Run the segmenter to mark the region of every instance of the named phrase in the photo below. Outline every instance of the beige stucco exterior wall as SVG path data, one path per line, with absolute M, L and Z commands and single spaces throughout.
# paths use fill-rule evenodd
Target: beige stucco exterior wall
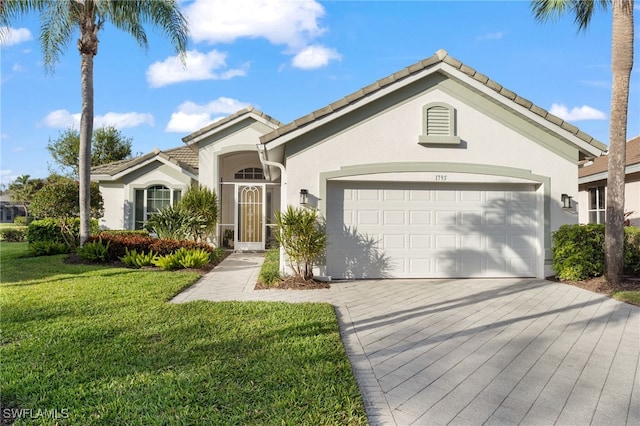
M 192 184 L 192 179 L 176 166 L 163 163 L 159 161 L 155 161 L 122 177 L 120 180 L 112 182 L 100 182 L 100 190 L 104 201 L 105 211 L 103 216 L 99 221 L 99 226 L 103 229 L 133 229 L 134 213 L 135 190 L 147 188 L 154 185 L 162 185 L 175 190 L 180 190 L 184 193 Z
M 288 177 L 287 199 L 297 203 L 299 191 L 303 188 L 308 189 L 312 202 L 321 197 L 319 175 L 353 165 L 380 165 L 386 163 L 433 163 L 474 164 L 521 169 L 550 179 L 550 187 L 539 190 L 541 213 L 545 200 L 549 207 L 548 228 L 553 231 L 563 224 L 577 222 L 577 210 L 568 211 L 561 208 L 560 199 L 562 192 L 576 197 L 577 187 L 577 166 L 578 152 L 513 114 L 507 112 L 484 98 L 480 99 L 468 90 L 449 84 L 449 88 L 430 90 L 399 103 L 372 116 L 363 115 L 363 119 L 350 127 L 323 138 L 312 145 L 313 134 L 308 134 L 288 144 L 286 164 Z M 461 146 L 423 146 L 417 143 L 422 130 L 422 106 L 432 102 L 446 102 L 456 110 L 457 134 L 462 140 Z M 407 180 L 436 181 L 436 174 L 448 174 L 445 166 L 440 173 L 407 174 Z M 546 146 L 563 145 L 562 151 L 552 152 Z M 546 247 L 545 257 L 550 260 L 549 239 L 547 234 Z M 540 223 L 540 239 L 544 242 L 544 224 Z M 465 181 L 464 174 L 457 173 L 458 182 Z M 478 181 L 474 175 L 469 181 Z M 545 273 L 551 273 L 547 267 Z
M 633 173 L 627 175 L 625 179 L 625 212 L 634 212 L 629 217 L 631 225 L 640 227 L 640 173 Z M 606 179 L 582 184 L 580 186 L 578 202 L 579 218 L 579 223 L 589 223 L 589 207 L 590 203 L 589 196 L 589 189 L 594 187 L 603 186 L 606 188 Z
M 124 185 L 121 183 L 100 183 L 100 192 L 103 198 L 104 208 L 104 213 L 103 217 L 99 219 L 99 225 L 100 229 L 125 229 L 125 196 Z
M 253 122 L 229 131 L 222 131 L 218 133 L 214 133 L 209 137 L 198 143 L 199 147 L 199 180 L 200 184 L 217 190 L 221 175 L 219 158 L 232 152 L 245 151 L 249 151 L 256 152 L 256 160 L 257 158 L 257 151 L 256 146 L 259 142 L 259 137 L 273 130 L 273 128 L 259 122 L 253 121 Z

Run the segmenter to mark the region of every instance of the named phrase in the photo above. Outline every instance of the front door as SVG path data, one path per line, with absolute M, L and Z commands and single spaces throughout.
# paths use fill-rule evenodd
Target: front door
M 236 214 L 237 219 L 235 233 L 236 238 L 234 244 L 236 250 L 264 250 L 265 246 L 264 241 L 264 219 L 265 215 L 264 188 L 264 184 L 236 184 L 236 190 L 237 203 Z

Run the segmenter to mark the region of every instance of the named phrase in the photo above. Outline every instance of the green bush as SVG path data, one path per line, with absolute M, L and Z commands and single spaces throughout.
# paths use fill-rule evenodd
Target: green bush
M 14 217 L 14 224 L 20 226 L 26 226 L 27 224 L 27 217 L 25 216 L 18 216 Z
M 197 230 L 204 230 L 206 226 L 206 222 L 202 216 L 192 213 L 179 205 L 175 206 L 168 206 L 153 214 L 145 224 L 145 228 L 151 232 L 154 232 L 159 238 L 164 239 L 184 240 L 192 238 L 193 233 Z
M 107 241 L 106 246 L 101 239 L 99 240 L 86 243 L 81 247 L 76 250 L 77 255 L 82 259 L 86 261 L 93 262 L 101 262 L 103 263 L 109 261 L 109 255 L 108 248 L 111 242 Z
M 37 241 L 29 244 L 29 250 L 32 256 L 46 256 L 69 253 L 70 249 L 66 244 L 52 241 Z
M 587 225 L 562 225 L 553 235 L 553 268 L 557 278 L 564 280 L 581 280 L 604 275 L 605 269 L 605 227 L 601 224 L 589 224 Z M 632 276 L 640 276 L 640 230 L 636 228 L 625 227 L 624 256 L 624 274 Z
M 634 227 L 626 227 L 625 230 L 624 257 L 624 273 L 634 277 L 640 277 L 640 228 Z
M 258 277 L 258 281 L 266 287 L 272 286 L 280 281 L 281 279 L 279 267 L 279 249 L 271 249 L 266 252 L 264 262 L 262 266 Z
M 0 229 L 0 241 L 13 242 L 20 242 L 24 241 L 26 234 L 25 229 L 13 228 L 6 228 L 4 229 Z
M 276 212 L 276 223 L 277 227 L 275 235 L 279 244 L 284 250 L 292 270 L 296 276 L 306 280 L 313 278 L 313 266 L 316 259 L 323 254 L 327 243 L 327 239 L 324 227 L 316 210 L 301 208 L 294 208 L 290 206 L 283 212 Z
M 211 261 L 210 252 L 203 249 L 189 249 L 182 247 L 174 253 L 159 257 L 154 262 L 155 265 L 165 270 L 172 270 L 186 268 L 201 268 Z
M 126 249 L 126 253 L 125 256 L 119 259 L 128 266 L 136 268 L 140 268 L 146 266 L 153 266 L 158 257 L 152 250 L 147 253 L 142 252 L 138 253 L 135 249 L 131 250 Z
M 66 243 L 59 225 L 59 220 L 55 218 L 46 218 L 44 219 L 31 221 L 28 226 L 26 236 L 27 240 L 30 244 L 41 241 L 49 241 L 61 243 Z M 72 232 L 77 244 L 79 243 L 79 238 L 80 218 L 74 218 L 70 220 L 70 224 Z M 95 219 L 91 219 L 91 233 L 94 234 L 98 232 L 98 221 Z

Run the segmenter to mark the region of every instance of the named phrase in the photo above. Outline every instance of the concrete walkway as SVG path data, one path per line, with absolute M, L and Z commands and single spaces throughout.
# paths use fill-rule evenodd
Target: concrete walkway
M 263 257 L 259 254 L 235 253 L 190 288 L 174 298 L 173 302 L 196 300 L 249 300 L 332 303 L 336 308 L 343 340 L 365 402 L 371 425 L 640 425 L 640 309 L 573 286 L 533 279 L 423 280 L 391 280 L 335 282 L 327 290 L 253 290 Z

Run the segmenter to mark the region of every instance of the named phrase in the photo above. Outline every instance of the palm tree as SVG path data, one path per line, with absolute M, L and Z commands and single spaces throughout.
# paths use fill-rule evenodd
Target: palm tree
M 610 138 L 609 142 L 606 214 L 605 247 L 606 279 L 611 282 L 620 282 L 623 277 L 624 211 L 624 198 L 628 105 L 630 78 L 633 62 L 634 31 L 633 18 L 634 0 L 532 0 L 531 5 L 536 19 L 543 21 L 567 13 L 573 13 L 579 30 L 586 30 L 596 8 L 606 9 L 612 4 L 612 85 L 610 123 Z
M 97 35 L 107 22 L 115 27 L 128 33 L 144 48 L 148 47 L 147 36 L 142 24 L 149 23 L 159 28 L 168 38 L 184 62 L 188 39 L 187 23 L 175 0 L 0 0 L 0 25 L 8 25 L 9 21 L 20 15 L 32 12 L 39 12 L 41 20 L 41 32 L 40 37 L 46 68 L 51 71 L 64 47 L 70 42 L 77 29 L 79 34 L 77 44 L 81 59 L 81 95 L 82 101 L 80 127 L 79 178 L 80 220 L 80 238 L 81 244 L 88 238 L 90 230 L 90 183 L 91 141 L 93 132 L 94 104 L 93 60 L 98 51 L 99 40 Z
M 9 189 L 11 192 L 11 197 L 12 201 L 19 203 L 23 206 L 25 213 L 25 217 L 28 221 L 29 214 L 28 209 L 28 204 L 36 189 L 33 183 L 30 179 L 30 175 L 26 174 L 16 178 L 14 182 L 9 185 Z

